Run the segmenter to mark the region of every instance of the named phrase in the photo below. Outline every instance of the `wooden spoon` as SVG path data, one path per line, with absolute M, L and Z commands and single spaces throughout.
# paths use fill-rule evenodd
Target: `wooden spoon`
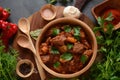
M 30 25 L 29 21 L 25 18 L 21 18 L 18 23 L 18 27 L 22 33 L 23 32 L 26 36 L 27 34 L 27 37 L 22 37 L 24 36 L 20 37 L 19 36 L 20 40 L 18 38 L 18 42 L 20 46 L 26 48 L 30 49 L 33 53 L 35 57 L 34 57 L 36 62 L 39 73 L 39 74 L 41 78 L 41 80 L 45 80 L 46 76 L 45 77 L 45 73 L 42 67 L 39 62 L 41 62 L 39 60 L 41 59 L 38 57 L 39 55 L 37 57 L 36 51 L 31 38 L 29 33 L 30 31 Z M 24 41 L 24 45 L 23 43 Z M 23 39 L 22 40 L 22 38 L 23 38 Z M 21 41 L 21 42 L 20 43 L 20 41 Z M 21 44 L 23 45 L 20 45 Z

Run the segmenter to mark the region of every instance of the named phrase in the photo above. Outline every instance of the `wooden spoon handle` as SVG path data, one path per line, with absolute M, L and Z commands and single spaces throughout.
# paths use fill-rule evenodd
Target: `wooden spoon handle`
M 40 56 L 36 54 L 36 51 L 31 38 L 29 34 L 28 36 L 29 40 L 31 44 L 31 51 L 33 52 L 35 61 L 37 66 L 38 71 L 41 78 L 41 80 L 45 80 L 46 78 L 45 73 L 41 65 L 39 60 L 41 59 L 37 56 Z
M 76 0 L 74 6 L 78 8 L 80 11 L 82 9 L 85 4 L 86 3 L 90 1 L 91 0 Z

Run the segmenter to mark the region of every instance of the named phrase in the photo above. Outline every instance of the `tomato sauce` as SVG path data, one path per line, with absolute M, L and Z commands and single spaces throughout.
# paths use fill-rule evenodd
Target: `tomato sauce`
M 118 10 L 114 8 L 107 8 L 109 9 L 105 9 L 102 14 L 103 14 L 102 17 L 104 18 L 108 17 L 109 14 L 112 13 L 114 19 L 113 20 L 111 23 L 114 25 L 118 24 L 120 21 L 120 10 Z

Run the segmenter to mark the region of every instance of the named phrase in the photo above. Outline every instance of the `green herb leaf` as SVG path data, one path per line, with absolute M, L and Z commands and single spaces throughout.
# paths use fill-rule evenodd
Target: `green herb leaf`
M 73 44 L 68 43 L 67 46 L 68 50 L 72 49 L 73 48 Z
M 56 49 L 58 48 L 52 47 L 51 46 L 51 50 L 50 53 L 55 54 L 60 54 L 60 52 Z
M 18 52 L 12 48 L 10 46 L 9 51 L 5 52 L 4 49 L 5 48 L 3 44 L 2 44 L 0 40 L 0 80 L 17 80 L 17 76 L 15 76 L 16 72 L 15 73 L 17 61 Z
M 83 54 L 80 58 L 80 61 L 84 64 L 87 60 L 87 56 Z
M 112 21 L 114 18 L 112 14 L 113 13 L 109 13 L 108 17 L 104 19 L 107 21 Z
M 56 61 L 58 62 L 56 62 L 53 64 L 54 68 L 58 68 L 60 66 L 60 62 Z
M 61 55 L 60 58 L 64 60 L 69 61 L 73 58 L 73 55 L 70 53 L 65 53 Z
M 36 40 L 37 39 L 39 35 L 42 30 L 43 29 L 36 29 L 38 30 L 31 31 L 30 34 L 32 38 Z
M 105 21 L 103 21 L 105 20 L 100 17 L 97 18 L 98 23 L 100 26 L 104 24 Z
M 53 28 L 52 35 L 55 36 L 59 34 L 60 32 L 60 30 L 56 28 Z
M 65 33 L 66 32 L 70 32 L 72 30 L 70 26 L 68 25 L 67 24 L 64 28 Z
M 74 32 L 74 37 L 78 40 L 80 40 L 80 27 L 75 27 L 73 28 Z

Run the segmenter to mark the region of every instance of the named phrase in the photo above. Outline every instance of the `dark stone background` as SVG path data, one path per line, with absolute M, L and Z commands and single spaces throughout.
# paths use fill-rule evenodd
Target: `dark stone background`
M 14 23 L 17 23 L 19 19 L 19 18 L 23 17 L 27 17 L 31 15 L 35 12 L 39 10 L 41 6 L 42 6 L 47 3 L 46 0 L 0 0 L 0 6 L 4 7 L 5 8 L 10 8 L 11 10 L 11 16 L 9 18 L 10 21 Z M 91 8 L 96 5 L 105 0 L 90 0 L 87 4 L 86 3 L 82 9 L 82 12 L 88 16 L 93 22 L 95 22 L 95 18 L 93 17 L 91 12 Z M 74 5 L 75 1 L 75 0 L 71 3 L 67 4 L 68 5 Z M 56 5 L 63 5 L 58 3 L 57 3 Z

